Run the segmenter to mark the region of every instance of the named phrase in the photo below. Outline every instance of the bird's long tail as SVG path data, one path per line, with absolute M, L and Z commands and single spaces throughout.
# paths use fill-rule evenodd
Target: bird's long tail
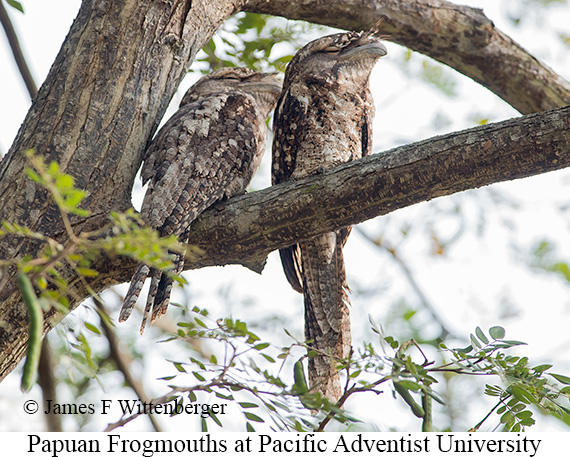
M 126 321 L 130 316 L 150 270 L 149 266 L 143 263 L 139 263 L 133 276 L 127 293 L 124 299 L 122 307 L 119 316 L 119 322 Z
M 303 287 L 305 310 L 305 336 L 311 346 L 317 351 L 317 356 L 309 358 L 309 384 L 330 400 L 336 401 L 342 396 L 342 390 L 336 359 L 348 357 L 351 349 L 351 339 L 348 288 L 342 249 L 343 241 L 341 234 L 332 232 L 300 243 L 303 277 Z
M 139 333 L 143 334 L 149 317 L 152 324 L 159 317 L 166 313 L 170 301 L 170 297 L 173 284 L 171 273 L 180 274 L 184 265 L 184 255 L 178 255 L 174 261 L 175 265 L 174 271 L 169 274 L 148 266 L 142 263 L 139 264 L 131 280 L 131 284 L 123 302 L 119 317 L 119 322 L 126 321 L 130 316 L 142 289 L 146 278 L 150 276 L 151 281 L 142 321 Z
M 152 307 L 152 312 L 151 323 L 166 313 L 170 301 L 170 297 L 174 281 L 172 277 L 173 274 L 178 275 L 182 272 L 184 264 L 184 257 L 182 254 L 178 254 L 174 260 L 175 268 L 168 273 L 162 273 L 156 289 L 156 294 L 154 298 L 154 303 Z
M 147 320 L 149 316 L 154 303 L 158 288 L 160 279 L 162 274 L 158 269 L 152 268 L 149 275 L 151 278 L 151 282 L 144 311 L 140 329 L 140 334 L 142 335 L 145 329 Z M 154 320 L 152 318 L 151 322 Z

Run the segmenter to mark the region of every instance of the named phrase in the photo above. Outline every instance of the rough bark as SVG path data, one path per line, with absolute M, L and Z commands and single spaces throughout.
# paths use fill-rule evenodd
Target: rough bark
M 57 160 L 64 171 L 75 176 L 77 185 L 91 192 L 85 207 L 93 213 L 78 230 L 100 228 L 109 212 L 130 207 L 130 193 L 142 152 L 194 55 L 226 18 L 241 7 L 245 0 L 169 0 L 160 2 L 148 0 L 84 0 L 78 15 L 7 156 L 0 162 L 0 220 L 9 220 L 66 240 L 61 221 L 46 195 L 31 184 L 25 175 L 23 151 L 31 147 L 48 160 Z M 305 181 L 289 183 L 229 202 L 206 214 L 196 223 L 196 233 L 190 243 L 199 247 L 189 262 L 191 267 L 230 263 L 244 263 L 258 268 L 269 251 L 301 239 L 369 218 L 415 202 L 505 179 L 530 175 L 567 166 L 567 111 L 514 121 L 514 134 L 506 127 L 503 140 L 478 139 L 475 150 L 486 153 L 474 157 L 454 156 L 452 145 L 462 141 L 466 147 L 479 136 L 471 133 L 448 138 L 446 154 L 421 157 L 421 175 L 415 176 L 413 162 L 406 162 L 413 150 L 430 151 L 429 142 L 403 148 L 340 170 L 347 181 L 357 188 L 370 179 L 371 199 L 383 202 L 356 210 L 356 194 L 344 195 L 347 206 L 323 206 L 338 190 L 335 172 Z M 249 1 L 248 9 L 355 29 L 367 28 L 380 17 L 384 17 L 384 29 L 394 40 L 441 59 L 485 84 L 523 112 L 568 104 L 569 86 L 499 33 L 484 19 L 467 9 L 436 0 L 428 2 L 364 0 L 299 1 Z M 15 293 L 0 305 L 0 381 L 9 373 L 23 356 L 27 341 L 27 315 Z M 92 285 L 98 290 L 127 279 L 133 271 L 123 259 L 102 259 L 99 266 L 106 272 Z M 0 258 L 8 259 L 34 252 L 38 245 L 4 236 L 0 241 Z M 282 203 L 307 202 L 294 214 Z M 505 154 L 497 163 L 490 154 L 502 144 Z M 78 286 L 72 308 L 87 294 Z M 527 122 L 533 134 L 519 129 L 517 122 Z M 508 161 L 508 155 L 523 151 L 518 162 Z M 55 324 L 53 314 L 46 318 L 46 330 Z M 9 286 L 12 272 L 8 271 L 1 280 Z M 380 170 L 370 171 L 375 159 L 380 160 Z M 272 224 L 262 227 L 263 216 Z M 317 212 L 307 210 L 311 205 L 320 208 Z M 514 145 L 507 141 L 511 132 Z M 482 136 L 493 132 L 480 130 Z M 457 22 L 464 28 L 453 29 Z M 481 172 L 496 167 L 495 172 Z M 251 210 L 249 204 L 261 205 Z
M 359 30 L 375 27 L 379 20 L 378 29 L 387 35 L 387 39 L 429 56 L 453 68 L 486 87 L 524 114 L 557 108 L 570 104 L 570 84 L 495 27 L 492 21 L 485 16 L 482 10 L 452 3 L 442 0 L 331 0 L 326 2 L 314 0 L 248 0 L 244 9 L 251 12 L 282 16 L 292 19 L 298 19 L 344 29 Z
M 0 164 L 0 219 L 16 222 L 52 236 L 63 231 L 57 212 L 45 194 L 31 184 L 23 171 L 25 164 L 24 151 L 31 148 L 48 160 L 56 160 L 64 171 L 74 176 L 78 187 L 90 190 L 86 205 L 93 215 L 81 229 L 95 228 L 104 223 L 109 211 L 130 207 L 130 193 L 146 142 L 153 133 L 171 98 L 195 55 L 222 23 L 241 6 L 244 0 L 173 0 L 169 1 L 133 0 L 84 0 L 77 17 L 11 148 Z M 0 309 L 0 380 L 12 369 L 23 356 L 27 340 L 27 320 L 24 306 L 7 300 Z M 36 244 L 4 236 L 0 245 L 0 259 L 11 259 L 34 251 Z M 4 287 L 10 287 L 10 272 L 4 273 Z M 46 319 L 46 331 L 54 323 Z

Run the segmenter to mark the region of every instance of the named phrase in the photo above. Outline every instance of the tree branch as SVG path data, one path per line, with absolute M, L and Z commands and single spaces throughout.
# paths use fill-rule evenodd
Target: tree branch
M 239 264 L 258 272 L 263 269 L 266 257 L 271 252 L 309 238 L 362 222 L 420 202 L 495 183 L 540 174 L 570 166 L 570 106 L 556 110 L 529 115 L 441 136 L 400 147 L 345 164 L 331 171 L 297 181 L 290 181 L 220 203 L 204 212 L 191 226 L 185 269 L 193 269 L 218 265 Z M 96 266 L 97 270 L 106 272 L 96 279 L 95 290 L 130 279 L 134 266 L 123 259 L 110 259 L 104 258 Z
M 37 93 L 37 88 L 30 70 L 28 66 L 19 42 L 18 37 L 15 31 L 9 16 L 5 8 L 2 0 L 0 0 L 0 21 L 7 37 L 16 64 L 30 96 L 33 99 Z
M 42 391 L 43 405 L 44 411 L 50 411 L 50 413 L 45 415 L 48 432 L 63 432 L 62 425 L 61 415 L 54 413 L 48 402 L 57 403 L 57 396 L 56 392 L 57 380 L 55 377 L 55 369 L 52 351 L 49 340 L 46 335 L 42 342 L 42 346 L 38 370 L 38 383 Z
M 372 28 L 380 21 L 378 29 L 387 35 L 387 39 L 429 56 L 451 67 L 487 88 L 524 114 L 558 108 L 570 104 L 570 84 L 495 27 L 492 21 L 485 16 L 482 10 L 439 0 L 330 0 L 326 2 L 315 0 L 247 0 L 244 11 L 282 16 L 291 19 L 297 19 L 344 29 L 359 30 Z
M 146 393 L 142 381 L 136 379 L 132 373 L 131 366 L 132 361 L 131 357 L 121 350 L 119 340 L 113 328 L 108 322 L 108 313 L 100 297 L 97 296 L 92 298 L 100 314 L 100 323 L 109 345 L 110 358 L 114 361 L 117 368 L 122 374 L 126 383 L 135 393 L 142 403 L 147 403 L 151 400 Z M 153 414 L 149 414 L 148 417 L 155 431 L 159 432 L 163 431 L 157 419 Z
M 233 199 L 209 209 L 193 224 L 188 245 L 190 253 L 186 263 L 190 269 L 213 265 L 241 264 L 258 271 L 269 252 L 315 236 L 361 222 L 413 204 L 498 182 L 530 176 L 570 166 L 570 106 L 556 110 L 535 114 L 445 135 L 400 147 L 345 164 L 331 171 L 302 180 L 289 182 Z

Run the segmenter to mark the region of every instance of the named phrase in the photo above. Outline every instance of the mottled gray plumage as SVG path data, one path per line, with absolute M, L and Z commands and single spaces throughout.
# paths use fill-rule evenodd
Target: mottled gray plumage
M 204 77 L 188 90 L 181 102 L 179 109 L 159 131 L 146 151 L 141 174 L 143 182 L 150 182 L 142 205 L 141 216 L 145 224 L 159 231 L 162 236 L 176 235 L 182 242 L 186 241 L 190 224 L 206 209 L 217 201 L 245 192 L 259 164 L 265 147 L 266 135 L 266 118 L 274 107 L 281 88 L 281 79 L 274 74 L 262 74 L 246 68 L 224 68 Z M 141 263 L 134 274 L 118 320 L 123 321 L 129 317 L 147 277 L 151 276 L 151 283 L 141 329 L 142 334 L 148 316 L 152 308 L 152 321 L 167 311 L 173 279 L 167 274 Z M 183 256 L 179 255 L 175 261 L 175 273 L 181 273 L 183 266 Z
M 274 183 L 300 178 L 331 169 L 345 162 L 370 154 L 372 142 L 371 126 L 374 113 L 373 101 L 369 88 L 369 76 L 377 59 L 386 54 L 386 50 L 374 33 L 349 32 L 323 37 L 308 44 L 297 53 L 287 68 L 283 90 L 275 111 L 272 178 Z M 304 294 L 306 338 L 317 351 L 341 358 L 348 356 L 351 348 L 348 289 L 342 251 L 351 227 L 308 240 L 279 251 L 286 276 L 294 290 Z M 317 356 L 309 360 L 310 383 L 331 400 L 341 397 L 340 379 L 329 356 Z

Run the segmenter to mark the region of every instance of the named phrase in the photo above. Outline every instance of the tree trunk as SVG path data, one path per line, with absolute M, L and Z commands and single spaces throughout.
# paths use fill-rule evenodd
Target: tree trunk
M 244 0 L 84 0 L 78 15 L 7 156 L 0 162 L 0 220 L 15 222 L 65 241 L 66 235 L 57 212 L 45 192 L 37 188 L 25 175 L 24 151 L 31 148 L 48 160 L 56 160 L 64 171 L 74 176 L 78 186 L 90 191 L 85 206 L 93 215 L 81 222 L 74 221 L 76 231 L 96 229 L 106 223 L 109 212 L 130 208 L 130 192 L 146 144 L 196 53 L 226 18 L 243 6 Z M 432 150 L 429 141 L 392 151 L 339 169 L 369 191 L 369 203 L 356 210 L 354 195 L 341 196 L 335 182 L 337 171 L 234 199 L 197 221 L 190 244 L 204 250 L 189 260 L 190 267 L 240 262 L 258 270 L 268 252 L 303 239 L 434 197 L 506 179 L 540 173 L 568 165 L 568 112 L 563 110 L 498 126 L 505 136 L 492 137 L 492 126 L 437 141 Z M 392 39 L 444 61 L 485 85 L 525 113 L 570 103 L 569 85 L 499 32 L 476 11 L 437 0 L 426 2 L 403 0 L 345 0 L 317 1 L 249 0 L 247 10 L 265 12 L 353 29 L 366 29 L 383 16 L 385 30 L 392 33 Z M 23 357 L 28 337 L 28 318 L 16 293 L 0 303 L 0 380 L 6 376 Z M 132 264 L 121 259 L 101 259 L 97 265 L 103 273 L 92 283 L 96 291 L 130 278 Z M 37 254 L 38 244 L 5 235 L 0 241 L 0 259 Z M 328 201 L 326 187 L 332 185 L 339 201 L 315 215 L 310 205 Z M 71 308 L 75 308 L 88 292 L 77 286 Z M 11 287 L 14 271 L 4 271 L 1 279 L 4 289 Z M 282 204 L 297 201 L 298 220 Z M 46 317 L 46 331 L 55 324 L 53 313 Z M 520 161 L 507 162 L 510 153 L 519 153 Z M 502 69 L 497 60 L 510 58 Z M 235 235 L 234 246 L 223 245 Z M 413 156 L 412 150 L 426 155 Z M 513 134 L 516 142 L 507 141 Z
M 169 102 L 195 55 L 223 22 L 241 6 L 244 0 L 178 0 L 164 1 L 142 0 L 84 0 L 77 17 L 11 148 L 0 164 L 0 219 L 18 223 L 54 237 L 61 233 L 60 241 L 66 241 L 63 226 L 56 210 L 45 192 L 38 189 L 23 172 L 26 162 L 23 151 L 33 149 L 48 161 L 56 160 L 65 172 L 75 177 L 77 187 L 89 190 L 84 207 L 93 213 L 77 231 L 96 228 L 104 224 L 110 211 L 124 210 L 130 206 L 132 185 L 147 141 L 156 128 Z M 1 304 L 0 317 L 0 380 L 12 370 L 23 356 L 27 340 L 27 318 L 24 306 L 12 297 Z M 28 254 L 33 255 L 38 245 L 12 237 L 4 237 L 0 245 L 0 259 L 11 259 Z M 2 278 L 5 289 L 13 284 L 11 270 Z M 46 320 L 46 331 L 53 325 L 52 316 Z

